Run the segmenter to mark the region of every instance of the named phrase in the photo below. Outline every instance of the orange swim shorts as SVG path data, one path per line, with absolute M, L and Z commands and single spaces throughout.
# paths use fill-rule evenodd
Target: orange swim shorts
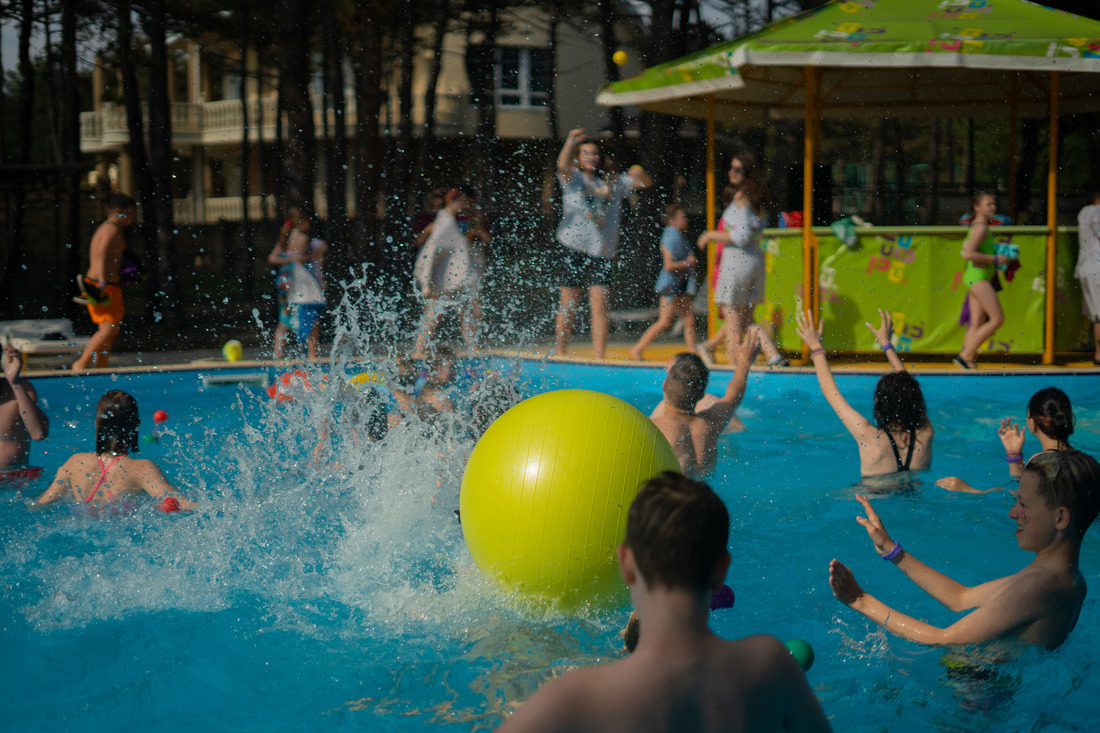
M 121 285 L 107 284 L 102 289 L 108 300 L 104 303 L 97 305 L 88 304 L 88 309 L 92 321 L 97 324 L 108 323 L 121 324 L 124 314 L 122 289 Z

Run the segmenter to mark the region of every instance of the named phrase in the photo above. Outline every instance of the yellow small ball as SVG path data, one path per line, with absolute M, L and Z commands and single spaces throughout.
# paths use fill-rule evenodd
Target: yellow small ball
M 613 62 L 617 65 L 621 66 L 627 63 L 629 59 L 628 54 L 624 51 L 615 51 L 612 57 Z
M 241 360 L 243 357 L 243 348 L 241 342 L 235 339 L 233 339 L 226 342 L 223 347 L 222 352 L 225 359 L 230 362 L 235 362 Z
M 462 481 L 460 504 L 462 530 L 473 559 L 481 569 L 516 590 L 559 602 L 563 608 L 602 607 L 625 601 L 626 591 L 618 572 L 614 549 L 624 539 L 628 507 L 644 482 L 666 470 L 680 471 L 677 457 L 659 429 L 640 411 L 616 397 L 587 390 L 569 389 L 537 395 L 508 410 L 489 427 L 471 453 Z

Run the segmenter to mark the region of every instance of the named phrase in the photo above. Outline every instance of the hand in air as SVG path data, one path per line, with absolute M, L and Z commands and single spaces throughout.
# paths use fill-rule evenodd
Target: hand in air
M 584 128 L 576 128 L 569 131 L 567 139 L 569 143 L 574 144 L 581 140 L 586 136 Z
M 875 546 L 876 551 L 881 555 L 889 553 L 893 548 L 895 544 L 885 529 L 881 520 L 865 496 L 856 493 L 856 498 L 863 507 L 867 517 L 857 515 L 857 522 L 863 526 L 867 531 Z
M 796 326 L 796 330 L 803 341 L 812 351 L 822 347 L 823 325 L 823 320 L 814 328 L 812 318 L 808 310 L 805 312 L 799 311 L 795 313 Z
M 22 357 L 20 352 L 16 349 L 6 346 L 3 350 L 3 374 L 10 384 L 15 384 L 18 380 L 22 365 Z
M 997 432 L 1008 455 L 1021 455 L 1023 447 L 1025 435 L 1023 426 L 1013 422 L 1011 418 L 1004 418 Z
M 834 558 L 830 563 L 830 574 L 829 581 L 830 587 L 835 597 L 844 604 L 850 606 L 865 594 L 849 568 Z
M 871 330 L 880 346 L 891 343 L 893 328 L 892 318 L 889 312 L 881 309 L 877 309 L 880 316 L 880 325 L 876 329 L 869 321 L 864 324 Z
M 750 367 L 753 362 L 759 348 L 759 338 L 756 328 L 747 329 L 735 350 L 734 363 L 738 369 Z
M 935 485 L 946 490 L 965 493 L 980 494 L 989 493 L 995 491 L 1002 490 L 1002 487 L 997 487 L 981 490 L 975 488 L 963 480 L 957 477 L 950 476 L 939 479 L 935 483 Z

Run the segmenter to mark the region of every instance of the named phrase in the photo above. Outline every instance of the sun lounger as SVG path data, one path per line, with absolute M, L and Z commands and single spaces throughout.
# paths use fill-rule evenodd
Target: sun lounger
M 72 330 L 72 322 L 68 319 L 38 319 L 27 320 L 0 321 L 0 344 L 20 350 L 25 362 L 28 357 L 37 356 L 50 356 L 70 354 L 79 354 L 84 348 L 87 342 L 87 337 L 74 337 Z

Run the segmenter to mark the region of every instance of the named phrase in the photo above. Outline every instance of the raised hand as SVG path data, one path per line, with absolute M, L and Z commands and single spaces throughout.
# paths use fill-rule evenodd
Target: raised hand
M 865 528 L 875 546 L 876 551 L 881 555 L 889 553 L 894 547 L 895 543 L 888 534 L 880 518 L 872 507 L 869 501 L 865 496 L 857 494 L 856 498 L 863 507 L 867 517 L 857 516 L 857 522 Z
M 891 342 L 893 331 L 892 317 L 889 312 L 880 308 L 877 309 L 880 316 L 880 325 L 876 329 L 869 321 L 864 324 L 871 330 L 880 346 L 884 345 Z
M 823 320 L 814 328 L 812 318 L 808 310 L 805 312 L 799 311 L 795 313 L 796 329 L 800 337 L 803 341 L 812 351 L 822 347 L 823 325 Z
M 1013 422 L 1011 418 L 1004 418 L 997 432 L 1008 455 L 1021 455 L 1023 447 L 1025 435 L 1023 426 Z
M 15 384 L 18 380 L 22 365 L 22 357 L 20 352 L 16 349 L 6 346 L 3 350 L 3 374 L 10 384 Z
M 749 328 L 743 335 L 741 341 L 735 349 L 734 362 L 738 368 L 750 366 L 753 362 L 756 356 L 760 343 L 758 334 L 756 328 Z
M 829 583 L 834 596 L 844 604 L 850 606 L 863 596 L 864 592 L 856 580 L 851 570 L 834 558 L 830 563 L 830 572 Z

